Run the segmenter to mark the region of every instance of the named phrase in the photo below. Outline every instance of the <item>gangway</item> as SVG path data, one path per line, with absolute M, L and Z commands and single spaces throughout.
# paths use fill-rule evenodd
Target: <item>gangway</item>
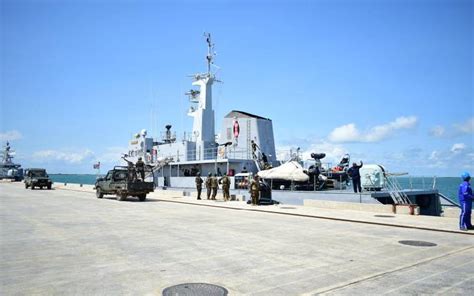
M 254 159 L 255 164 L 258 172 L 262 170 L 261 168 L 260 161 L 258 159 Z
M 168 164 L 173 161 L 173 158 L 165 158 L 161 160 L 158 160 L 156 164 L 148 166 L 151 167 L 151 172 L 146 175 L 146 178 L 153 177 L 155 172 L 161 169 Z
M 385 177 L 388 191 L 390 196 L 395 204 L 410 205 L 411 203 L 407 195 L 402 189 L 398 181 L 393 177 L 389 174 L 385 174 Z

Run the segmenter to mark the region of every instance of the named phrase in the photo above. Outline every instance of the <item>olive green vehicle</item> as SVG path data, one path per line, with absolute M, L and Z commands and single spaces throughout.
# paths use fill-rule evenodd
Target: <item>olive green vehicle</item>
M 45 188 L 50 189 L 51 189 L 53 183 L 51 179 L 49 177 L 45 169 L 39 168 L 31 168 L 26 170 L 24 177 L 24 181 L 25 187 L 26 189 L 31 188 L 32 191 L 36 188 L 34 187 L 38 187 L 41 189 Z
M 144 181 L 138 178 L 135 169 L 131 170 L 129 167 L 121 166 L 117 166 L 110 170 L 104 178 L 97 179 L 95 184 L 96 194 L 96 198 L 102 198 L 106 195 L 116 195 L 118 201 L 123 201 L 130 196 L 137 197 L 141 201 L 145 201 L 147 194 L 154 191 L 154 182 L 150 182 Z

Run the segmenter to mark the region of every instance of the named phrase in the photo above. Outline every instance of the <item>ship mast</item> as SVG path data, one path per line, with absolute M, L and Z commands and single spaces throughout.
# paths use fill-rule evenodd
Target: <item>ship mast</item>
M 213 159 L 215 158 L 215 125 L 214 112 L 212 104 L 212 86 L 215 80 L 215 76 L 211 70 L 215 56 L 214 47 L 210 33 L 205 33 L 204 36 L 206 38 L 207 48 L 207 53 L 206 57 L 207 63 L 207 73 L 200 73 L 193 75 L 193 80 L 192 85 L 200 89 L 192 89 L 186 92 L 192 105 L 189 110 L 188 115 L 194 117 L 193 126 L 193 133 L 192 131 L 193 140 L 196 144 L 196 160 Z
M 211 70 L 211 64 L 213 64 L 215 53 L 213 50 L 214 49 L 214 45 L 212 42 L 210 33 L 204 33 L 205 38 L 206 36 L 206 41 L 208 45 L 208 53 L 206 57 L 207 61 L 208 71 L 207 73 L 209 77 L 212 75 Z

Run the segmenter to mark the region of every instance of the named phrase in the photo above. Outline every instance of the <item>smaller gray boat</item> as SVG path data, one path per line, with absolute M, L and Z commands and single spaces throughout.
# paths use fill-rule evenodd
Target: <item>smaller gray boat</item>
M 7 142 L 0 154 L 0 179 L 9 179 L 15 181 L 23 181 L 23 170 L 20 164 L 15 163 L 11 160 L 14 158 L 14 152 L 11 148 L 9 142 Z

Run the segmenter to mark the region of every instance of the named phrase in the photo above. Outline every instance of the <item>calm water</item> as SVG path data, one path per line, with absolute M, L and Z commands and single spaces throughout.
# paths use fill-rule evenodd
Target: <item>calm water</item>
M 438 177 L 435 179 L 432 177 L 399 177 L 397 178 L 402 188 L 407 189 L 413 188 L 414 189 L 433 189 L 433 182 L 435 182 L 434 188 L 439 190 L 439 192 L 445 195 L 453 200 L 457 200 L 457 194 L 459 186 L 462 183 L 461 178 L 455 177 Z
M 435 188 L 439 190 L 440 192 L 454 200 L 457 200 L 457 191 L 462 179 L 455 177 L 437 177 L 435 183 Z M 49 174 L 52 180 L 57 183 L 67 183 L 90 184 L 94 184 L 97 177 L 97 175 L 87 174 Z M 402 188 L 407 189 L 413 188 L 416 189 L 433 189 L 433 177 L 399 177 L 397 178 Z
M 86 184 L 95 184 L 96 179 L 98 175 L 92 174 L 49 174 L 50 178 L 56 183 L 67 183 Z

